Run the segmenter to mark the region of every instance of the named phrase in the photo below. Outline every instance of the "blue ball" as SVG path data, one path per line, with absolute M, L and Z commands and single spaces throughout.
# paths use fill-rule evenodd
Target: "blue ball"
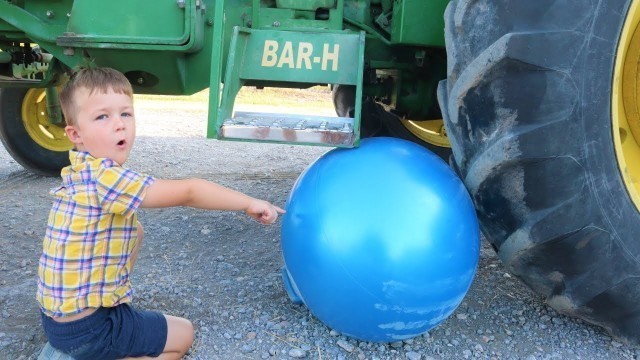
M 323 155 L 307 168 L 297 180 L 288 199 L 282 225 L 283 277 L 288 294 L 294 302 L 304 303 L 314 315 L 327 326 L 343 334 L 360 340 L 376 342 L 391 342 L 410 338 L 423 334 L 447 318 L 462 301 L 472 282 L 479 258 L 479 229 L 474 207 L 465 187 L 451 169 L 438 157 L 424 148 L 408 141 L 392 138 L 372 138 L 363 140 L 360 147 L 353 149 L 334 149 Z

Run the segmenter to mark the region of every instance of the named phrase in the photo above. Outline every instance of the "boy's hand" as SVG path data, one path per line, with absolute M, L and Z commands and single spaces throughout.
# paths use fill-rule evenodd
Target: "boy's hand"
M 254 199 L 250 203 L 248 207 L 245 211 L 246 214 L 255 219 L 259 222 L 263 224 L 272 224 L 278 217 L 278 213 L 284 213 L 286 211 L 266 201 Z

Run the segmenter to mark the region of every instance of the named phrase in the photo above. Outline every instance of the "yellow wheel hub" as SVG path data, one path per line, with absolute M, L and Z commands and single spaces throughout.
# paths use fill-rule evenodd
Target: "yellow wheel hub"
M 640 211 L 640 25 L 640 1 L 634 0 L 631 6 L 620 39 L 616 61 L 612 97 L 612 112 L 613 134 L 618 162 L 628 191 L 636 206 Z
M 405 127 L 414 135 L 420 139 L 430 144 L 442 147 L 450 147 L 450 144 L 446 134 L 443 121 L 441 119 L 437 120 L 428 120 L 422 121 L 404 120 L 403 118 L 402 122 Z
M 24 97 L 22 105 L 22 118 L 24 126 L 31 139 L 35 141 L 38 145 L 52 151 L 66 151 L 72 148 L 72 143 L 66 136 L 64 129 L 65 123 L 57 124 L 50 123 L 47 113 L 47 108 L 45 90 L 38 88 L 28 90 Z

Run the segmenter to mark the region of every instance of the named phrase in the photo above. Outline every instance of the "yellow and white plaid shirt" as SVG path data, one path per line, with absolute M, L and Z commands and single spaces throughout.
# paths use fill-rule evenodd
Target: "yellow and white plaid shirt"
M 155 180 L 151 177 L 125 169 L 110 159 L 96 158 L 85 152 L 70 151 L 71 165 L 61 171 L 63 185 L 49 192 L 55 197 L 43 242 L 43 252 L 39 262 L 37 299 L 43 312 L 47 315 L 55 317 L 75 314 L 92 307 L 111 307 L 131 300 L 132 294 L 130 279 L 130 256 L 137 241 L 137 209 L 142 202 L 147 189 Z

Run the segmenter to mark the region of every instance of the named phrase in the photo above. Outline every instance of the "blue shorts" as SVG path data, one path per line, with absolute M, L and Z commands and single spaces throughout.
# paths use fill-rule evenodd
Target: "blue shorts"
M 81 319 L 65 323 L 57 322 L 45 314 L 41 314 L 43 327 L 48 340 L 53 347 L 77 359 L 117 359 L 126 357 L 157 356 L 163 352 L 167 338 L 167 321 L 162 313 L 150 311 L 139 311 L 127 304 L 122 304 L 115 307 L 106 308 L 102 306 L 90 315 Z

